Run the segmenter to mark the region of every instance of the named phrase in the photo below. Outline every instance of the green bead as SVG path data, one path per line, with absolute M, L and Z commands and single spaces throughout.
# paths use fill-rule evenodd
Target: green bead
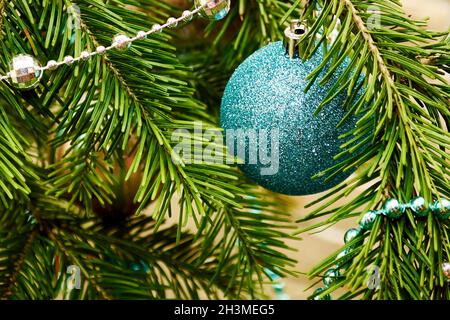
M 368 230 L 372 229 L 378 215 L 378 212 L 376 211 L 371 210 L 364 215 L 359 224 L 362 229 L 364 230 Z
M 428 206 L 428 205 L 423 197 L 416 197 L 415 199 L 411 200 L 409 206 L 413 212 L 415 216 L 420 217 L 424 217 L 428 216 L 430 209 Z
M 384 214 L 389 218 L 393 219 L 397 219 L 400 218 L 405 211 L 405 206 L 403 206 L 395 199 L 390 199 L 385 202 L 383 209 Z
M 323 278 L 323 282 L 326 287 L 328 287 L 341 276 L 338 270 L 334 269 L 330 269 L 326 271 Z
M 332 299 L 330 294 L 321 295 L 321 293 L 326 289 L 322 288 L 319 288 L 314 291 L 314 300 L 332 300 Z
M 137 263 L 132 263 L 130 266 L 130 267 L 132 270 L 137 272 L 142 270 L 141 265 Z
M 282 293 L 284 290 L 285 284 L 280 282 L 281 283 L 276 283 L 272 285 L 272 287 L 276 293 Z
M 350 262 L 350 257 L 348 256 L 347 258 L 347 256 L 350 251 L 349 249 L 345 249 L 339 253 L 336 258 L 336 260 L 339 260 L 336 263 L 336 268 L 339 269 L 345 269 L 349 266 Z
M 442 198 L 441 200 L 438 200 L 433 203 L 431 209 L 436 217 L 439 219 L 444 220 L 450 218 L 450 201 L 446 199 Z
M 352 228 L 347 231 L 344 236 L 344 242 L 347 243 L 351 241 L 355 238 L 360 234 L 361 229 L 357 228 Z

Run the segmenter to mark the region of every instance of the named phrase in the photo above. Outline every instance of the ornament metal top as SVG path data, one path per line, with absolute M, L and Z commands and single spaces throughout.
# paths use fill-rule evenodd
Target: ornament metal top
M 284 40 L 284 45 L 286 49 L 286 53 L 291 59 L 298 58 L 304 59 L 307 54 L 307 44 L 305 40 L 305 35 L 307 34 L 308 30 L 306 23 L 299 20 L 293 20 L 290 24 L 285 30 L 284 35 L 285 35 Z

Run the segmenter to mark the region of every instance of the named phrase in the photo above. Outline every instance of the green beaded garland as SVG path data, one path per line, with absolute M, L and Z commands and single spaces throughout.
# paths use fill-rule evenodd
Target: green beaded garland
M 330 269 L 326 271 L 323 278 L 323 282 L 326 287 L 328 287 L 341 276 L 338 270 L 336 269 Z
M 416 197 L 415 199 L 411 200 L 409 206 L 413 212 L 417 217 L 425 217 L 429 215 L 430 209 L 428 205 L 423 197 Z
M 344 242 L 347 243 L 351 241 L 359 235 L 361 230 L 358 228 L 352 228 L 347 231 L 344 236 Z
M 330 294 L 321 295 L 321 293 L 326 289 L 322 288 L 319 288 L 314 291 L 314 300 L 332 300 L 332 299 Z
M 431 208 L 431 209 L 435 215 L 438 219 L 445 220 L 450 218 L 450 201 L 446 199 L 442 199 L 434 202 Z
M 389 218 L 393 219 L 397 219 L 400 218 L 405 211 L 405 207 L 400 204 L 398 200 L 394 199 L 390 199 L 385 202 L 383 209 L 384 214 Z
M 372 229 L 378 215 L 378 212 L 376 211 L 371 210 L 364 215 L 359 224 L 362 229 L 364 230 L 368 230 Z

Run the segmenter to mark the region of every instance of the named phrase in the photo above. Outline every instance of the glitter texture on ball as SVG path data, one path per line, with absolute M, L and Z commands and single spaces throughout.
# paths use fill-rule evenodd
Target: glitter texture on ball
M 348 154 L 335 161 L 335 156 L 343 151 L 340 146 L 349 140 L 339 137 L 356 127 L 357 117 L 348 117 L 340 127 L 337 127 L 347 113 L 342 106 L 346 97 L 345 91 L 339 95 L 322 109 L 320 113 L 314 115 L 323 99 L 333 86 L 349 61 L 347 61 L 336 71 L 328 83 L 322 86 L 316 82 L 307 93 L 304 92 L 309 82 L 306 78 L 323 60 L 323 55 L 320 49 L 310 60 L 291 59 L 287 56 L 282 42 L 275 42 L 257 51 L 239 66 L 228 83 L 223 97 L 221 111 L 221 126 L 227 131 L 240 130 L 245 133 L 256 132 L 259 157 L 257 163 L 251 163 L 249 156 L 240 167 L 247 176 L 260 185 L 275 192 L 288 195 L 308 195 L 328 190 L 345 180 L 353 172 L 350 170 L 340 173 L 327 182 L 325 176 L 312 180 L 313 176 L 347 159 Z M 231 154 L 235 155 L 240 143 L 245 144 L 245 156 L 249 154 L 255 146 L 236 137 L 236 139 L 226 139 Z M 278 145 L 270 143 L 277 129 L 278 131 Z M 280 161 L 276 163 L 261 158 L 262 154 L 271 155 L 267 158 Z M 263 172 L 269 166 L 273 166 L 275 172 Z M 267 133 L 264 138 L 263 130 Z M 264 140 L 268 143 L 259 143 Z

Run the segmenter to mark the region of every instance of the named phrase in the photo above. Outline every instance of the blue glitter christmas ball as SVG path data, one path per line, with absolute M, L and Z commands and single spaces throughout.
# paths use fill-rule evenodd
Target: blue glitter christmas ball
M 257 51 L 239 66 L 231 78 L 224 92 L 221 109 L 221 126 L 225 129 L 227 145 L 231 154 L 239 157 L 244 162 L 240 166 L 245 174 L 260 185 L 275 192 L 290 195 L 307 195 L 324 191 L 345 180 L 352 172 L 341 173 L 325 183 L 325 177 L 312 180 L 313 176 L 337 164 L 345 159 L 334 160 L 333 157 L 341 152 L 340 146 L 347 141 L 338 137 L 356 127 L 357 117 L 349 117 L 344 124 L 338 127 L 346 112 L 342 106 L 346 96 L 345 92 L 339 95 L 318 114 L 314 114 L 325 96 L 336 82 L 348 61 L 336 71 L 328 83 L 322 87 L 316 82 L 307 93 L 304 92 L 309 82 L 306 78 L 323 60 L 323 54 L 319 49 L 310 60 L 304 62 L 300 59 L 290 59 L 286 54 L 282 42 L 275 42 Z

